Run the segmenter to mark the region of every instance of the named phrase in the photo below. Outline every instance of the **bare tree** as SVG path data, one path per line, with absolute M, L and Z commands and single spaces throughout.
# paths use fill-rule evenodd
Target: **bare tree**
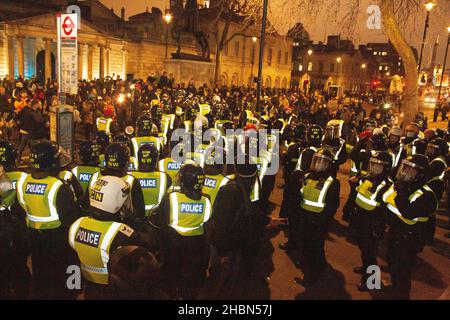
M 260 15 L 261 7 L 259 3 L 257 2 L 246 0 L 220 0 L 215 3 L 215 7 L 210 8 L 215 14 L 215 16 L 211 23 L 212 29 L 211 33 L 214 35 L 215 55 L 215 62 L 214 83 L 217 84 L 221 73 L 221 58 L 223 50 L 227 44 L 237 36 L 241 36 L 244 35 L 248 28 L 257 23 L 257 19 Z M 237 28 L 232 28 L 232 24 L 236 24 Z
M 418 110 L 418 74 L 416 58 L 410 44 L 407 41 L 402 31 L 402 27 L 413 14 L 418 12 L 422 1 L 420 0 L 377 0 L 381 13 L 384 31 L 387 36 L 402 59 L 405 69 L 405 86 L 403 104 L 404 122 L 407 123 L 414 120 L 415 115 Z M 299 22 L 303 23 L 307 20 L 314 20 L 321 13 L 325 11 L 327 13 L 330 20 L 337 17 L 339 12 L 343 13 L 343 17 L 339 22 L 342 32 L 351 35 L 355 32 L 358 27 L 357 20 L 358 15 L 365 14 L 366 8 L 362 6 L 363 0 L 335 0 L 331 1 L 323 0 L 269 0 L 269 17 L 271 23 L 277 31 L 286 30 L 286 25 L 294 25 Z M 250 0 L 254 6 L 261 3 L 263 0 Z M 298 14 L 286 15 L 285 12 L 301 12 Z

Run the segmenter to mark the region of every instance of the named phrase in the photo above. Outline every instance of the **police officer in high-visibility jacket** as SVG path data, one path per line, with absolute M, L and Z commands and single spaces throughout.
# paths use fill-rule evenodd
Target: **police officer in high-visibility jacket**
M 330 151 L 333 155 L 333 163 L 334 175 L 336 176 L 339 166 L 346 162 L 348 156 L 346 148 L 346 140 L 342 139 L 343 121 L 334 119 L 328 122 L 325 131 L 325 136 L 321 146 L 322 148 Z
M 145 215 L 149 216 L 151 212 L 157 208 L 166 194 L 168 189 L 171 185 L 171 179 L 169 175 L 164 172 L 156 171 L 156 167 L 158 160 L 158 152 L 155 146 L 146 144 L 140 147 L 138 151 L 138 170 L 130 172 L 131 175 L 138 180 L 142 189 L 145 206 Z
M 356 240 L 361 253 L 362 266 L 354 269 L 355 273 L 363 274 L 358 288 L 361 292 L 368 290 L 367 285 L 367 279 L 369 274 L 366 269 L 372 265 L 377 265 L 377 252 L 378 242 L 384 228 L 384 213 L 385 207 L 382 198 L 383 194 L 393 185 L 389 175 L 392 169 L 392 158 L 390 154 L 384 151 L 373 153 L 370 159 L 367 170 L 367 174 L 361 177 L 357 183 L 355 201 L 355 210 L 352 219 L 352 227 L 354 231 Z
M 298 239 L 299 243 L 296 247 L 302 248 L 303 255 L 305 259 L 304 274 L 304 279 L 294 279 L 304 286 L 312 285 L 318 281 L 326 266 L 326 261 L 324 249 L 324 242 L 328 232 L 329 225 L 339 206 L 340 182 L 334 176 L 334 169 L 332 165 L 334 158 L 333 154 L 328 150 L 319 150 L 314 156 L 311 165 L 311 173 L 306 174 L 299 187 L 299 196 L 292 199 L 297 203 L 290 206 L 289 222 L 292 226 L 291 230 L 295 230 L 298 235 L 294 238 Z
M 83 141 L 80 145 L 79 156 L 81 163 L 77 166 L 72 169 L 72 172 L 79 182 L 85 195 L 92 175 L 100 170 L 99 163 L 100 163 L 99 154 L 99 145 L 93 142 L 89 141 Z
M 215 148 L 210 148 L 206 150 L 205 169 L 205 180 L 204 185 L 202 190 L 203 194 L 208 195 L 210 199 L 213 206 L 214 206 L 215 200 L 220 189 L 224 186 L 231 180 L 235 177 L 232 175 L 227 176 L 225 170 L 226 172 L 226 167 L 225 163 L 226 159 L 226 155 L 224 149 L 220 147 Z
M 82 274 L 85 280 L 85 299 L 107 299 L 115 298 L 114 292 L 114 288 L 110 286 L 111 280 L 109 271 L 110 267 L 109 260 L 114 251 L 120 247 L 132 245 L 153 246 L 145 241 L 145 236 L 136 231 L 128 225 L 121 222 L 120 212 L 130 194 L 131 186 L 121 178 L 110 176 L 104 176 L 96 180 L 89 192 L 89 216 L 80 218 L 72 224 L 68 233 L 68 241 L 70 245 L 76 252 L 80 263 Z
M 146 144 L 153 145 L 157 151 L 159 156 L 162 150 L 161 139 L 157 136 L 152 135 L 152 132 L 154 132 L 153 127 L 154 126 L 152 120 L 149 116 L 145 115 L 138 118 L 136 122 L 136 136 L 131 139 L 133 155 L 136 160 L 138 157 L 138 151 L 140 147 Z
M 208 260 L 207 253 L 207 240 L 205 232 L 205 226 L 211 217 L 212 209 L 210 200 L 201 193 L 205 178 L 203 169 L 196 165 L 188 164 L 180 169 L 180 192 L 170 192 L 163 200 L 156 212 L 161 230 L 162 240 L 162 253 L 164 264 L 164 272 L 169 293 L 172 298 L 192 299 L 197 297 L 205 279 Z
M 415 149 L 414 144 L 419 139 L 419 135 L 420 131 L 419 126 L 414 122 L 410 122 L 405 128 L 405 137 L 401 138 L 400 143 L 399 151 L 396 156 L 396 161 L 395 166 L 399 166 L 403 160 L 417 153 Z
M 426 154 L 430 163 L 430 168 L 428 172 L 428 180 L 427 184 L 434 192 L 439 203 L 443 195 L 445 187 L 445 173 L 448 166 L 446 158 L 448 154 L 449 147 L 446 141 L 441 138 L 436 138 L 427 143 Z M 429 246 L 433 243 L 436 226 L 436 215 L 432 213 L 427 224 L 427 232 L 426 241 Z
M 435 194 L 427 184 L 427 172 L 429 169 L 429 164 L 427 158 L 422 155 L 414 155 L 403 160 L 398 170 L 395 183 L 387 190 L 383 196 L 383 200 L 386 205 L 386 220 L 389 226 L 388 237 L 389 241 L 388 246 L 388 261 L 392 284 L 391 291 L 395 299 L 409 299 L 410 295 L 412 269 L 415 263 L 417 254 L 423 245 L 425 225 L 431 215 L 436 211 L 438 204 Z
M 177 185 L 177 176 L 180 169 L 181 169 L 182 163 L 181 159 L 183 158 L 184 146 L 183 142 L 178 143 L 178 142 L 171 141 L 171 154 L 163 159 L 159 160 L 158 165 L 158 170 L 164 172 L 169 175 L 172 182 L 172 186 Z
M 296 202 L 291 200 L 298 195 L 298 181 L 304 177 L 309 172 L 314 154 L 318 151 L 322 142 L 323 134 L 323 129 L 318 125 L 312 125 L 307 129 L 306 140 L 306 146 L 300 153 L 293 173 L 287 180 L 285 177 L 286 184 L 283 193 L 283 199 L 280 210 L 280 218 L 287 218 L 290 212 L 289 205 Z M 292 247 L 298 244 L 298 240 L 291 241 L 291 236 L 295 237 L 295 231 L 290 233 L 288 242 L 279 244 L 279 248 L 283 250 L 288 250 Z
M 5 180 L 8 181 L 8 186 L 0 188 L 3 191 L 0 198 L 0 228 L 2 236 L 0 253 L 2 264 L 0 268 L 0 298 L 5 299 L 9 298 L 26 299 L 29 288 L 30 274 L 27 264 L 28 253 L 29 255 L 26 233 L 26 227 L 14 213 L 17 212 L 17 206 L 21 206 L 17 203 L 16 190 L 17 182 L 26 178 L 27 174 L 21 171 L 16 168 L 17 151 L 13 144 L 6 140 L 0 140 L 0 168 L 3 167 L 3 173 L 0 179 L 0 184 L 3 185 Z M 7 234 L 11 235 L 8 238 Z
M 69 227 L 75 220 L 79 213 L 74 202 L 74 196 L 69 186 L 57 177 L 59 167 L 58 160 L 58 151 L 55 144 L 45 140 L 32 146 L 30 153 L 31 173 L 17 182 L 17 196 L 25 222 L 29 232 L 32 265 L 33 290 L 35 298 L 62 298 L 67 294 L 66 281 L 66 270 L 68 265 L 72 264 L 72 255 L 68 247 L 67 236 Z
M 131 225 L 133 228 L 138 229 L 145 219 L 145 205 L 142 190 L 139 181 L 132 176 L 128 174 L 130 153 L 129 149 L 126 145 L 119 143 L 113 143 L 106 148 L 105 159 L 106 164 L 104 169 L 93 174 L 89 183 L 89 191 L 92 187 L 96 180 L 104 176 L 113 176 L 121 178 L 131 186 L 131 196 L 127 202 L 126 212 L 124 222 Z M 88 191 L 83 198 L 83 208 L 88 208 L 89 202 Z
M 100 117 L 96 119 L 96 124 L 97 132 L 104 131 L 109 134 L 116 133 L 119 131 L 118 125 L 116 121 L 113 120 L 115 111 L 113 106 L 112 105 L 108 105 L 104 107 L 103 112 L 103 116 Z
M 96 144 L 99 145 L 99 166 L 103 168 L 105 163 L 105 151 L 107 147 L 110 143 L 111 141 L 111 137 L 105 131 L 101 131 L 97 133 L 96 138 Z
M 387 137 L 382 133 L 376 133 L 372 135 L 369 135 L 365 138 L 361 138 L 352 150 L 350 154 L 351 163 L 349 184 L 350 186 L 350 192 L 347 200 L 343 208 L 343 220 L 350 223 L 355 207 L 356 193 L 357 195 L 356 188 L 360 178 L 366 174 L 370 158 L 377 152 L 388 152 Z M 394 156 L 392 153 L 391 158 L 391 164 L 394 160 Z
M 125 134 L 121 134 L 114 137 L 113 142 L 119 143 L 127 147 L 130 151 L 130 156 L 128 165 L 128 169 L 131 170 L 137 170 L 138 166 L 137 159 L 132 152 L 133 148 L 132 143 L 129 137 Z

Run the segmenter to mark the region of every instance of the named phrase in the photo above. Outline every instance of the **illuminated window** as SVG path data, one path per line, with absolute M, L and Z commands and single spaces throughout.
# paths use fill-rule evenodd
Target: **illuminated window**
M 385 70 L 388 70 L 389 69 L 387 65 L 385 68 Z
M 377 55 L 378 53 L 376 50 L 374 53 L 373 51 L 373 55 Z
M 299 71 L 302 71 L 303 69 L 303 65 L 301 64 L 299 64 Z
M 310 61 L 308 64 L 308 71 L 312 71 L 313 65 L 312 61 L 311 63 Z
M 382 66 L 379 66 L 379 69 L 380 71 L 384 69 L 383 68 Z

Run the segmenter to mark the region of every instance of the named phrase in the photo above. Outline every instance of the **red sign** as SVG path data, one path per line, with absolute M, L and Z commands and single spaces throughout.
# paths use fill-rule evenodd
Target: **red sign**
M 62 25 L 62 29 L 66 36 L 70 36 L 71 35 L 73 31 L 76 27 L 74 23 L 70 17 L 71 16 L 66 16 L 64 20 Z

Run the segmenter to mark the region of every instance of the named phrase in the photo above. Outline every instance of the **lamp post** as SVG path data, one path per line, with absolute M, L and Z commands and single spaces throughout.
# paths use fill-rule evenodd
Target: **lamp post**
M 441 89 L 442 89 L 443 80 L 445 73 L 446 64 L 447 60 L 448 50 L 450 43 L 450 25 L 447 29 L 448 33 L 448 39 L 445 53 L 443 67 L 441 75 L 440 83 L 439 88 L 437 100 L 438 104 L 440 100 Z M 447 81 L 447 87 L 449 82 L 450 81 Z
M 313 51 L 314 50 L 310 49 L 307 51 L 308 57 L 306 72 L 307 75 L 310 70 L 309 69 L 309 68 L 311 57 L 312 53 L 313 55 Z M 309 77 L 307 87 L 305 89 L 305 94 L 308 94 L 311 84 L 311 77 Z M 311 70 L 312 72 L 312 67 Z
M 171 16 L 170 12 L 166 11 L 165 15 L 164 16 L 164 20 L 166 24 L 165 44 L 165 59 L 169 58 L 168 57 L 168 37 L 169 25 L 172 19 L 172 14 Z
M 265 39 L 266 28 L 267 18 L 268 4 L 268 0 L 264 0 L 263 5 L 262 27 L 261 28 L 260 48 L 259 57 L 259 67 L 258 71 L 257 88 L 257 92 L 256 111 L 259 112 L 260 110 L 261 87 L 262 81 L 262 77 L 263 59 L 264 55 Z
M 366 68 L 367 66 L 364 62 L 362 65 L 361 63 L 361 68 L 363 71 L 363 75 L 364 83 L 366 83 Z M 364 85 L 364 94 L 366 91 L 366 85 Z
M 425 5 L 425 7 L 427 11 L 423 36 L 422 42 L 420 55 L 418 67 L 418 73 L 420 74 L 422 62 L 424 46 L 427 32 L 427 30 L 429 26 L 429 19 L 430 13 L 433 8 L 435 5 L 435 3 L 431 1 L 428 1 Z
M 251 75 L 251 81 L 250 85 L 253 86 L 254 78 L 253 74 L 255 58 L 255 51 L 256 43 L 258 38 L 255 36 L 253 37 L 252 38 L 252 44 L 253 42 L 252 51 L 252 58 Z

